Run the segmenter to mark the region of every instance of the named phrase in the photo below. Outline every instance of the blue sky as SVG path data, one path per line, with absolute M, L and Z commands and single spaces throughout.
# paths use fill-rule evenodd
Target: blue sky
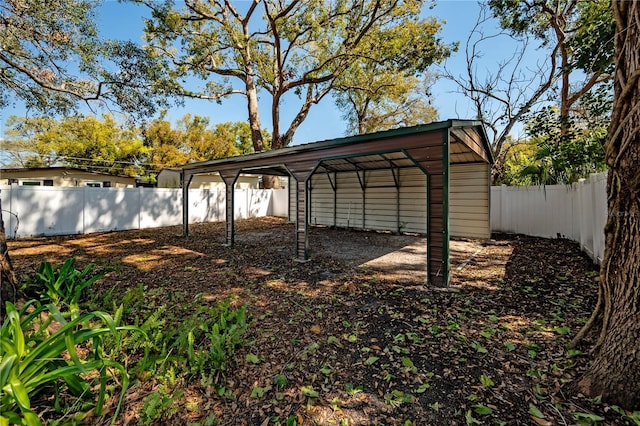
M 424 15 L 438 17 L 446 22 L 440 35 L 446 43 L 460 42 L 460 50 L 447 60 L 447 67 L 452 70 L 461 69 L 466 66 L 464 51 L 464 43 L 477 19 L 479 8 L 477 1 L 455 0 L 440 0 L 434 8 L 425 10 Z M 143 25 L 141 15 L 148 12 L 143 6 L 108 1 L 100 7 L 98 18 L 101 33 L 106 37 L 141 41 Z M 330 98 L 325 98 L 321 103 L 313 107 L 309 115 L 296 133 L 293 144 L 312 142 L 344 136 L 346 126 Z M 168 118 L 173 121 L 188 113 L 210 117 L 211 124 L 228 121 L 241 121 L 247 118 L 246 106 L 242 97 L 235 97 L 223 101 L 222 105 L 203 100 L 188 100 L 184 107 L 173 107 L 168 113 Z M 451 118 L 474 119 L 475 114 L 471 104 L 464 96 L 455 92 L 456 87 L 451 81 L 439 80 L 432 89 L 433 102 L 439 113 L 439 119 L 444 120 Z M 508 55 L 512 48 L 507 39 L 499 39 L 487 45 L 483 64 L 488 70 L 501 59 L 500 55 Z M 0 126 L 4 136 L 4 121 L 11 115 L 25 115 L 24 108 L 18 105 L 3 111 Z M 271 119 L 264 114 L 270 108 L 266 105 L 261 110 L 261 118 L 266 128 Z M 497 31 L 498 25 L 495 21 L 492 28 L 486 28 L 490 32 Z M 286 103 L 282 109 L 286 115 L 287 109 Z

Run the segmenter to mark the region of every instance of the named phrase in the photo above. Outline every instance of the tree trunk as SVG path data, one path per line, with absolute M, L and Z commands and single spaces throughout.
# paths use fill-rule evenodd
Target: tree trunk
M 608 203 L 608 220 L 605 228 L 606 244 L 604 259 L 601 267 L 600 286 L 602 313 L 602 329 L 594 350 L 594 359 L 590 369 L 578 382 L 579 390 L 591 396 L 602 395 L 603 401 L 619 405 L 628 410 L 640 410 L 640 277 L 640 174 L 638 170 L 640 157 L 640 3 L 635 1 L 614 0 L 613 7 L 617 28 L 615 39 L 616 57 L 615 93 L 611 126 L 605 147 L 606 160 L 609 170 L 607 185 Z
M 5 302 L 9 301 L 15 303 L 18 298 L 17 282 L 9 254 L 6 238 L 4 223 L 1 212 L 2 210 L 1 197 L 0 200 L 0 318 L 4 318 L 5 310 Z
M 262 177 L 262 187 L 265 189 L 280 189 L 280 181 L 278 176 L 264 175 Z
M 249 122 L 254 150 L 256 152 L 262 152 L 265 148 L 261 129 L 261 125 L 259 115 L 257 89 L 255 85 L 253 74 L 248 74 L 246 82 L 246 88 L 248 103 L 247 102 Z

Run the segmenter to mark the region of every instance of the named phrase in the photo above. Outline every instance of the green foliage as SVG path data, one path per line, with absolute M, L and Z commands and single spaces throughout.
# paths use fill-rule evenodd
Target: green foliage
M 209 128 L 209 118 L 187 114 L 174 127 L 162 117 L 153 121 L 141 129 L 127 123 L 117 123 L 111 115 L 105 115 L 101 118 L 77 116 L 66 117 L 59 120 L 49 117 L 10 117 L 8 121 L 7 138 L 3 146 L 11 157 L 13 164 L 23 167 L 46 167 L 60 164 L 95 171 L 146 177 L 153 181 L 155 172 L 163 168 L 178 166 L 193 161 L 202 161 L 249 153 L 252 149 L 250 128 L 246 122 L 228 122 L 216 124 L 213 128 Z M 269 136 L 263 131 L 265 143 L 270 144 Z
M 414 398 L 411 394 L 400 391 L 401 390 L 394 389 L 389 393 L 385 394 L 384 397 L 385 403 L 389 405 L 394 408 L 397 408 L 404 404 L 413 402 Z
M 144 425 L 148 425 L 156 421 L 160 420 L 163 415 L 168 415 L 175 414 L 179 408 L 176 404 L 176 400 L 183 395 L 182 391 L 173 392 L 167 385 L 162 384 L 145 398 L 140 413 L 140 419 Z
M 315 398 L 319 397 L 319 392 L 314 389 L 312 385 L 307 385 L 309 386 L 303 386 L 301 387 L 301 391 L 302 395 L 303 395 L 310 398 Z
M 213 128 L 209 128 L 209 119 L 201 116 L 187 114 L 177 122 L 175 128 L 162 117 L 151 122 L 143 132 L 144 145 L 151 151 L 146 158 L 148 163 L 152 164 L 156 169 L 177 166 L 193 161 L 202 161 L 228 157 L 252 152 L 251 131 L 247 122 L 226 122 L 216 124 Z M 263 130 L 263 138 L 268 146 L 270 142 L 269 136 Z
M 0 33 L 0 44 L 2 50 L 0 64 L 0 108 L 10 105 L 14 99 L 25 102 L 27 109 L 66 114 L 74 110 L 80 101 L 116 103 L 124 111 L 138 115 L 150 115 L 155 109 L 152 85 L 146 83 L 147 76 L 153 81 L 156 68 L 153 62 L 138 45 L 132 42 L 104 40 L 99 37 L 95 20 L 95 8 L 99 2 L 91 0 L 74 0 L 43 2 L 39 0 L 4 1 L 0 6 L 3 29 Z
M 176 323 L 166 305 L 158 306 L 150 302 L 142 285 L 129 290 L 122 299 L 121 313 L 124 318 L 128 317 L 145 333 L 146 339 L 141 339 L 135 335 L 127 337 L 116 347 L 107 348 L 122 358 L 143 351 L 143 355 L 131 369 L 139 375 L 164 375 L 174 371 L 181 376 L 198 378 L 206 386 L 215 386 L 218 378 L 224 374 L 234 360 L 235 349 L 246 343 L 244 335 L 248 327 L 245 305 L 236 309 L 231 307 L 229 301 L 219 303 L 212 307 L 202 305 L 200 298 L 193 300 L 192 304 L 186 307 L 191 313 Z
M 607 129 L 604 123 L 594 123 L 590 121 L 583 121 L 584 126 L 572 118 L 562 118 L 556 108 L 546 108 L 539 112 L 527 125 L 527 131 L 537 148 L 531 163 L 520 169 L 520 177 L 534 185 L 561 184 L 567 184 L 575 182 L 581 178 L 587 178 L 590 173 L 596 173 L 606 169 L 603 146 L 607 133 Z M 563 121 L 567 124 L 566 128 L 562 125 Z
M 612 71 L 614 49 L 613 42 L 613 35 L 615 31 L 615 23 L 609 1 L 602 0 L 594 0 L 586 2 L 577 2 L 569 0 L 531 2 L 523 2 L 516 0 L 491 0 L 489 3 L 495 16 L 500 19 L 502 27 L 511 31 L 516 34 L 531 34 L 540 40 L 543 46 L 552 45 L 556 36 L 552 30 L 550 22 L 557 21 L 552 25 L 565 25 L 564 34 L 566 46 L 572 57 L 570 63 L 571 70 L 578 69 L 588 74 L 595 72 L 602 73 L 608 73 Z
M 105 274 L 91 274 L 94 264 L 89 264 L 81 271 L 74 268 L 75 264 L 75 258 L 70 258 L 62 265 L 54 265 L 49 262 L 45 261 L 40 264 L 35 277 L 29 282 L 27 289 L 37 293 L 42 301 L 53 303 L 61 309 L 69 308 L 70 314 L 72 319 L 78 318 L 79 312 L 79 303 L 83 295 L 83 291 L 89 286 L 102 278 Z
M 9 117 L 7 132 L 8 136 L 7 147 L 13 156 L 13 162 L 21 166 L 32 166 L 43 167 L 58 164 L 95 171 L 134 176 L 146 173 L 138 160 L 149 153 L 149 149 L 145 147 L 137 129 L 131 125 L 125 125 L 116 121 L 111 115 L 105 114 L 101 119 L 96 117 L 70 116 L 57 120 L 50 117 Z
M 434 121 L 438 116 L 437 110 L 431 104 L 429 94 L 433 79 L 431 75 L 422 76 L 407 75 L 401 71 L 393 70 L 386 70 L 377 63 L 353 69 L 343 77 L 344 83 L 340 84 L 335 97 L 338 108 L 343 112 L 343 116 L 348 122 L 348 134 L 362 134 L 428 123 Z M 434 61 L 438 62 L 446 56 L 443 52 L 442 57 Z
M 104 356 L 101 346 L 106 336 L 118 340 L 123 331 L 137 331 L 135 327 L 118 326 L 110 315 L 98 311 L 82 315 L 68 322 L 54 304 L 44 305 L 31 301 L 18 311 L 11 302 L 6 304 L 7 315 L 0 332 L 0 342 L 2 349 L 0 360 L 0 420 L 18 424 L 39 425 L 40 421 L 31 406 L 31 399 L 39 393 L 55 388 L 56 399 L 61 390 L 67 390 L 78 398 L 85 398 L 93 394 L 93 389 L 97 386 L 98 392 L 95 403 L 96 413 L 101 414 L 107 395 L 108 380 L 116 370 L 120 373 L 121 390 L 119 402 L 113 417 L 115 422 L 129 381 L 125 366 Z M 85 356 L 77 351 L 77 346 L 86 344 Z M 69 360 L 65 360 L 64 353 L 68 354 Z M 86 373 L 96 372 L 97 376 Z
M 149 53 L 161 60 L 165 75 L 159 84 L 167 94 L 220 101 L 235 94 L 246 97 L 252 141 L 256 152 L 267 148 L 262 136 L 257 94 L 270 97 L 269 111 L 272 118 L 272 148 L 286 147 L 314 104 L 338 87 L 348 90 L 358 90 L 357 84 L 381 72 L 405 77 L 423 71 L 434 62 L 448 56 L 450 48 L 435 35 L 440 31 L 440 23 L 433 19 L 420 20 L 420 11 L 427 1 L 415 0 L 370 2 L 359 0 L 332 2 L 313 0 L 288 4 L 273 0 L 264 1 L 240 8 L 232 3 L 219 0 L 183 8 L 172 2 L 143 2 L 152 9 L 152 18 L 145 22 Z M 285 124 L 279 110 L 284 101 L 297 110 Z M 190 77 L 196 77 L 202 84 L 185 87 L 182 83 Z M 360 77 L 361 70 L 367 75 Z M 358 76 L 357 81 L 349 76 Z
M 480 377 L 480 381 L 483 386 L 487 388 L 494 386 L 494 383 L 492 379 L 488 376 L 484 374 L 483 373 Z

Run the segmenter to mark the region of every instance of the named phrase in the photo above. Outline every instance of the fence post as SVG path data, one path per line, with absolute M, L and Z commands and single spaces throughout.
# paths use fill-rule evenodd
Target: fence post
M 598 251 L 596 245 L 597 236 L 597 232 L 605 232 L 602 230 L 596 230 L 597 214 L 596 185 L 596 175 L 591 173 L 589 177 L 590 187 L 590 196 L 591 202 L 589 206 L 591 209 L 591 223 L 589 224 L 589 228 L 592 236 L 591 241 L 591 245 L 590 249 L 592 254 L 592 258 L 597 262 L 598 254 L 597 256 Z
M 578 241 L 582 250 L 584 250 L 586 246 L 586 219 L 584 214 L 585 208 L 585 184 L 584 179 L 579 179 L 575 186 L 577 193 L 577 210 L 574 215 L 577 217 L 578 227 Z
M 502 232 L 509 232 L 505 224 L 506 218 L 508 217 L 507 212 L 507 186 L 503 183 L 500 188 L 500 207 L 499 205 L 500 211 L 500 219 L 499 230 Z
M 83 188 L 82 186 L 82 234 L 86 234 L 86 215 L 87 205 L 86 192 L 88 187 L 84 186 Z

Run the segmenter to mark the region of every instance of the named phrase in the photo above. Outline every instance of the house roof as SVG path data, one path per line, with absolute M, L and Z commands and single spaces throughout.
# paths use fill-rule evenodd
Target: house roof
M 130 176 L 126 175 L 114 174 L 103 172 L 92 171 L 79 168 L 70 167 L 62 166 L 54 166 L 52 167 L 21 168 L 0 168 L 0 173 L 11 173 L 34 172 L 60 172 L 83 173 L 94 174 L 92 175 L 126 178 L 135 180 L 135 177 Z

